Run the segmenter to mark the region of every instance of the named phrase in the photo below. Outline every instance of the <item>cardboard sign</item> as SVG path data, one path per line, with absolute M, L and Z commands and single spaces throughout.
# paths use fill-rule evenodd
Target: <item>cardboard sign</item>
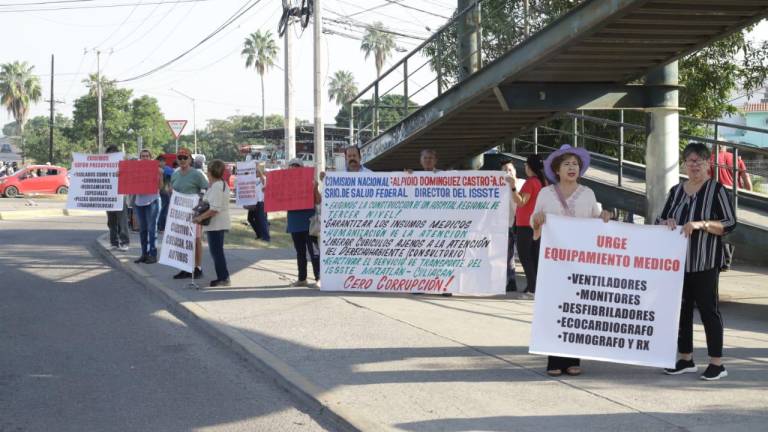
M 322 290 L 388 293 L 454 293 L 477 296 L 498 295 L 505 293 L 510 190 L 501 174 L 484 171 L 463 171 L 432 173 L 328 173 L 324 181 L 320 238 L 321 254 Z
M 160 174 L 157 161 L 153 160 L 133 160 L 129 161 L 119 161 L 118 193 L 123 194 L 156 194 L 159 190 L 159 178 Z
M 195 238 L 197 227 L 192 221 L 194 214 L 193 210 L 199 199 L 197 194 L 184 194 L 174 191 L 169 202 L 170 206 L 167 216 L 166 223 L 160 255 L 159 263 L 189 272 L 194 271 L 195 257 Z
M 265 211 L 267 212 L 310 209 L 314 208 L 314 188 L 313 184 L 314 168 L 308 167 L 302 168 L 292 168 L 267 172 L 267 186 L 265 189 Z
M 542 232 L 530 353 L 583 358 L 621 363 L 660 367 L 674 367 L 676 359 L 678 328 L 687 243 L 679 228 L 673 231 L 664 226 L 637 225 L 593 219 L 566 217 L 548 214 Z
M 73 161 L 70 173 L 70 184 L 66 209 L 119 211 L 123 209 L 124 201 L 123 196 L 118 194 L 118 180 L 117 176 L 118 164 L 123 158 L 123 152 L 93 155 L 78 153 L 73 153 Z

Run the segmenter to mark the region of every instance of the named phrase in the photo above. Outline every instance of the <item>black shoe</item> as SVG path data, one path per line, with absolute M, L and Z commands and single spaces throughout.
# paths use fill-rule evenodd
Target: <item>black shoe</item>
M 720 379 L 729 376 L 724 366 L 721 365 L 719 366 L 713 364 L 709 364 L 705 372 L 699 377 L 703 380 L 711 381 Z
M 516 282 L 513 280 L 512 280 L 508 282 L 506 286 L 506 292 L 515 292 L 517 291 Z
M 454 295 L 451 293 L 442 293 L 441 296 L 446 297 L 451 297 Z
M 203 275 L 203 271 L 199 268 L 195 268 L 194 271 L 194 279 L 200 279 Z
M 157 258 L 154 256 L 147 256 L 144 261 L 144 263 L 148 264 L 152 264 L 157 263 Z
M 677 361 L 674 369 L 664 369 L 664 373 L 668 375 L 679 375 L 685 373 L 694 373 L 698 371 L 698 369 L 693 361 L 694 360 L 685 360 L 681 359 Z
M 146 262 L 147 258 L 147 256 L 146 255 L 142 255 L 142 256 L 135 260 L 134 259 L 134 263 L 142 263 Z
M 180 272 L 173 276 L 173 279 L 184 279 L 192 277 L 192 273 L 185 271 L 180 271 Z
M 229 279 L 224 279 L 226 280 L 215 280 L 211 281 L 209 285 L 210 287 L 225 286 L 230 286 L 231 283 Z

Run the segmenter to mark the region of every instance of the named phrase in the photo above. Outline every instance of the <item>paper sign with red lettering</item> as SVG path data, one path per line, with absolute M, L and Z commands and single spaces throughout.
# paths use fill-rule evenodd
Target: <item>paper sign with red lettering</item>
M 119 161 L 118 193 L 123 194 L 154 194 L 159 192 L 159 176 L 160 174 L 157 161 L 153 160 L 132 160 L 128 161 Z
M 265 193 L 264 203 L 266 212 L 310 209 L 314 208 L 314 188 L 313 184 L 314 168 L 308 167 L 303 168 L 291 168 L 267 172 L 267 186 L 264 191 Z
M 385 293 L 451 293 L 476 296 L 500 295 L 505 293 L 510 191 L 501 172 L 474 171 L 431 173 L 328 173 L 324 181 L 322 204 L 320 245 L 322 290 Z
M 159 263 L 189 272 L 193 272 L 195 263 L 196 231 L 199 226 L 192 222 L 194 215 L 194 209 L 200 198 L 195 194 L 182 194 L 174 190 L 170 199 L 164 234 L 159 256 Z
M 73 153 L 72 169 L 70 171 L 70 186 L 67 198 L 67 209 L 110 211 L 123 210 L 124 201 L 123 196 L 118 193 L 118 180 L 117 176 L 118 164 L 123 158 L 124 154 L 120 152 L 94 155 L 78 153 Z
M 679 228 L 674 231 L 662 226 L 637 225 L 617 222 L 605 223 L 600 219 L 565 217 L 548 214 L 542 233 L 530 351 L 534 353 L 658 367 L 675 367 L 678 327 L 687 242 Z
M 236 167 L 237 176 L 236 193 L 236 205 L 242 207 L 256 205 L 263 197 L 262 185 L 260 180 L 256 174 L 257 167 L 255 159 L 250 161 L 237 162 Z

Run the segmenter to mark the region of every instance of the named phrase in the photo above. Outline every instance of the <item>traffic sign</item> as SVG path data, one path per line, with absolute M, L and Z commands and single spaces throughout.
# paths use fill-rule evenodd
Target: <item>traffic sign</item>
M 187 120 L 167 120 L 167 124 L 169 128 L 170 128 L 175 139 L 178 139 L 181 133 L 187 124 Z

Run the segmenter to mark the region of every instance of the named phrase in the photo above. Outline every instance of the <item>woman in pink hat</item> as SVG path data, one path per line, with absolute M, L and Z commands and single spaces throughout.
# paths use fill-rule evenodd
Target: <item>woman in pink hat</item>
M 597 202 L 594 192 L 589 188 L 579 184 L 579 180 L 589 167 L 590 158 L 589 154 L 585 149 L 572 147 L 565 143 L 557 150 L 548 156 L 544 163 L 545 174 L 551 184 L 540 191 L 531 219 L 535 239 L 540 238 L 542 225 L 546 222 L 546 213 L 564 216 L 586 218 L 595 218 L 600 217 L 606 222 L 610 220 L 611 213 L 603 210 L 601 204 Z M 574 376 L 581 374 L 580 359 L 554 356 L 548 356 L 547 374 L 551 376 L 558 376 L 564 373 Z

